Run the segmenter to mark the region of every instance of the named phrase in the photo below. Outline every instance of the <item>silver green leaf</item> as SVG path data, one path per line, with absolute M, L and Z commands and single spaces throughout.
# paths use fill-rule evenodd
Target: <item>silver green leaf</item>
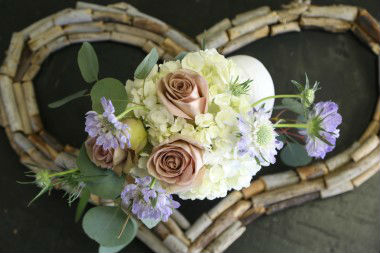
M 304 146 L 298 143 L 296 143 L 288 142 L 286 146 L 281 150 L 280 155 L 281 160 L 286 164 L 286 165 L 294 167 L 303 166 L 308 164 L 311 162 L 312 158 L 308 156 L 308 155 Z
M 98 250 L 99 253 L 116 253 L 122 250 L 122 249 L 128 245 L 128 242 L 127 244 L 116 246 L 111 246 L 111 247 L 99 245 L 99 249 Z
M 84 80 L 88 83 L 90 83 L 94 82 L 98 80 L 99 66 L 98 59 L 95 51 L 91 44 L 87 42 L 84 42 L 81 47 L 78 53 L 78 57 L 77 59 L 80 71 Z
M 158 53 L 155 47 L 150 52 L 143 60 L 138 66 L 135 71 L 134 76 L 135 78 L 140 79 L 144 79 L 147 77 L 154 66 L 158 61 L 159 57 Z

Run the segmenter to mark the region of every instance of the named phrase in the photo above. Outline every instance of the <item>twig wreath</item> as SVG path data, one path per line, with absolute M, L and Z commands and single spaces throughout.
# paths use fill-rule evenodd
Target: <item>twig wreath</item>
M 265 37 L 290 32 L 298 32 L 302 29 L 320 29 L 334 33 L 351 31 L 378 56 L 380 52 L 380 24 L 364 9 L 347 5 L 315 6 L 307 2 L 299 1 L 283 6 L 283 9 L 272 11 L 267 5 L 238 15 L 232 20 L 226 18 L 196 37 L 197 43 L 167 24 L 153 17 L 142 13 L 132 6 L 123 2 L 104 6 L 82 2 L 77 2 L 75 9 L 66 9 L 40 20 L 21 31 L 14 33 L 5 59 L 0 71 L 0 123 L 5 129 L 11 145 L 20 157 L 21 162 L 33 172 L 38 174 L 39 170 L 34 164 L 64 174 L 63 168 L 71 169 L 76 168 L 76 159 L 80 151 L 69 145 L 63 145 L 45 130 L 40 117 L 33 86 L 33 79 L 38 72 L 43 61 L 53 52 L 71 44 L 89 41 L 112 41 L 137 46 L 148 52 L 155 48 L 160 58 L 165 60 L 172 59 L 183 51 L 197 51 L 205 38 L 205 48 L 217 48 L 220 53 L 228 54 L 248 44 Z M 380 143 L 378 135 L 380 127 L 380 98 L 371 122 L 359 140 L 346 150 L 339 154 L 326 160 L 321 160 L 309 166 L 261 177 L 251 183 L 250 187 L 229 194 L 208 212 L 202 214 L 194 224 L 190 224 L 182 214 L 175 210 L 167 222 L 161 222 L 151 229 L 140 223 L 136 236 L 155 252 L 222 252 L 243 234 L 247 225 L 262 215 L 267 215 L 317 199 L 330 197 L 350 191 L 359 186 L 380 170 Z M 88 199 L 93 204 L 103 206 L 113 206 L 115 202 L 91 194 Z M 61 185 L 57 184 L 55 188 L 60 189 Z

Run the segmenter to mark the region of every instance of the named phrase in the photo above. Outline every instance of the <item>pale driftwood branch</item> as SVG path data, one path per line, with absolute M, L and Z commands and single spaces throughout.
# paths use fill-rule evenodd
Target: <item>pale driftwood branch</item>
M 58 152 L 62 151 L 63 150 L 63 146 L 52 136 L 44 130 L 40 132 L 40 134 L 41 138 L 51 147 Z
M 79 156 L 79 149 L 76 148 L 71 146 L 71 145 L 66 144 L 63 149 L 66 152 L 71 154 L 75 156 Z
M 289 23 L 273 25 L 271 27 L 271 36 L 274 36 L 280 34 L 291 32 L 300 32 L 301 30 L 298 22 L 291 22 Z
M 105 41 L 110 40 L 111 34 L 108 32 L 100 32 L 98 33 L 80 33 L 72 34 L 68 36 L 70 43 L 79 43 L 87 41 L 91 42 L 98 41 Z
M 125 11 L 130 8 L 131 5 L 125 2 L 116 2 L 118 3 L 108 4 L 107 7 L 119 9 Z
M 201 48 L 200 47 L 184 34 L 174 29 L 170 28 L 165 34 L 165 36 L 169 38 L 189 51 L 197 51 Z
M 101 11 L 94 11 L 92 15 L 93 20 L 95 21 L 114 22 L 118 22 L 126 24 L 131 24 L 132 20 L 132 18 L 128 15 L 125 13 L 117 13 Z
M 276 173 L 271 175 L 262 176 L 260 179 L 264 182 L 266 191 L 267 190 L 271 190 L 279 188 L 285 186 L 293 184 L 298 183 L 300 180 L 297 174 L 297 173 L 292 170 L 291 170 L 284 172 L 280 173 Z
M 251 33 L 246 34 L 229 42 L 224 46 L 222 50 L 222 54 L 228 54 L 250 43 L 260 39 L 268 36 L 270 31 L 269 27 L 268 26 L 264 26 L 263 28 L 258 29 L 258 30 Z
M 54 24 L 57 25 L 65 25 L 74 23 L 78 23 L 91 22 L 92 18 L 91 13 L 92 13 L 91 9 L 80 9 L 78 10 L 70 10 L 64 13 L 55 16 L 54 20 Z
M 191 226 L 185 233 L 188 239 L 189 237 L 190 241 L 194 241 L 208 226 L 212 224 L 213 221 L 212 220 L 207 214 L 202 214 Z
M 227 31 L 221 31 L 221 32 L 213 34 L 213 35 L 206 38 L 205 41 L 205 48 L 211 49 L 212 48 L 218 48 L 225 45 L 228 41 L 229 43 L 229 38 L 226 32 Z
M 63 35 L 64 33 L 63 29 L 59 26 L 55 26 L 40 34 L 34 38 L 28 41 L 29 48 L 33 51 L 35 51 L 39 49 L 43 46 L 57 38 Z
M 306 11 L 308 7 L 308 5 L 305 5 L 301 4 L 297 6 L 296 6 L 293 8 L 278 10 L 277 13 L 279 17 L 279 22 L 283 23 L 287 23 L 298 19 L 302 13 Z
M 380 170 L 380 163 L 379 163 L 377 164 L 376 164 L 366 171 L 353 179 L 352 178 L 352 182 L 355 187 L 359 187 L 361 184 L 365 182 L 374 175 Z
M 375 164 L 380 162 L 380 146 L 378 146 L 368 155 L 356 163 L 352 162 L 346 165 L 340 169 L 333 172 L 325 176 L 325 180 L 326 184 L 328 187 L 332 187 L 336 185 L 338 185 L 343 182 L 349 181 L 356 177 L 362 173 L 367 170 Z
M 164 245 L 168 248 L 173 252 L 183 253 L 187 253 L 188 249 L 187 245 L 186 245 L 179 239 L 175 236 L 171 234 L 169 234 L 163 241 Z
M 215 219 L 226 210 L 232 206 L 237 202 L 243 197 L 243 194 L 239 191 L 234 191 L 229 194 L 224 198 L 217 204 L 211 209 L 207 213 L 209 217 L 213 220 Z
M 380 141 L 379 137 L 377 135 L 373 135 L 365 141 L 362 145 L 351 154 L 352 159 L 356 162 L 357 162 L 370 153 L 379 145 Z
M 25 82 L 33 80 L 34 78 L 38 73 L 40 69 L 40 65 L 34 64 L 30 64 L 30 65 L 26 71 L 22 78 L 22 81 Z
M 240 218 L 241 222 L 245 225 L 247 225 L 263 215 L 264 214 L 265 214 L 266 209 L 263 207 L 252 207 L 252 208 L 245 212 Z
M 211 253 L 218 253 L 223 252 L 246 231 L 246 227 L 242 226 L 242 224 L 240 221 L 236 221 L 229 227 L 218 237 L 208 246 L 206 250 Z
M 298 184 L 288 186 L 270 191 L 265 192 L 261 194 L 253 196 L 252 201 L 254 207 L 265 207 L 272 204 L 292 198 L 306 194 L 319 191 L 324 188 L 324 184 L 323 179 L 318 179 L 311 181 L 303 181 Z
M 176 222 L 171 218 L 169 218 L 168 221 L 162 223 L 170 230 L 173 235 L 174 235 L 180 239 L 184 244 L 189 245 L 190 243 L 190 241 L 188 240 L 183 232 Z
M 139 47 L 143 47 L 147 41 L 145 38 L 142 38 L 134 36 L 129 34 L 114 32 L 112 32 L 110 38 L 112 41 L 119 42 L 126 44 L 128 44 Z
M 172 54 L 173 55 L 177 55 L 182 52 L 186 50 L 175 42 L 169 38 L 166 38 L 161 44 L 160 46 L 168 52 Z
M 154 42 L 158 44 L 161 44 L 164 40 L 165 39 L 161 36 L 155 33 L 145 30 L 141 29 L 136 27 L 118 24 L 114 24 L 115 30 L 116 31 L 122 33 L 131 34 L 129 35 L 134 35 L 137 37 L 141 37 Z
M 10 127 L 6 127 L 5 130 L 6 135 L 12 148 L 16 153 L 19 156 L 21 156 L 25 154 L 25 152 L 15 143 L 14 138 L 14 132 L 11 131 Z
M 196 36 L 196 41 L 197 39 L 198 43 L 202 44 L 203 40 L 210 40 L 211 37 L 215 36 L 215 34 L 219 34 L 222 32 L 224 32 L 232 26 L 231 21 L 227 18 L 225 18 L 214 25 L 208 29 L 201 33 Z
M 263 180 L 259 179 L 258 180 L 254 180 L 249 187 L 245 188 L 242 189 L 242 192 L 244 199 L 248 199 L 254 195 L 258 194 L 264 191 L 265 189 L 265 184 Z
M 70 154 L 65 152 L 60 152 L 62 153 L 57 154 L 54 160 L 54 163 L 59 167 L 65 169 L 74 169 L 78 167 L 76 164 L 76 157 Z
M 41 120 L 39 115 L 39 111 L 36 99 L 34 90 L 33 83 L 29 81 L 30 82 L 24 82 L 22 85 L 24 93 L 26 105 L 31 125 L 34 132 L 39 132 L 43 128 Z
M 202 251 L 209 243 L 217 237 L 231 225 L 246 211 L 250 208 L 251 204 L 250 202 L 245 200 L 241 200 L 225 212 L 215 220 L 213 224 L 204 231 L 201 236 L 198 237 L 190 247 L 189 250 L 190 253 L 198 253 Z
M 172 214 L 171 217 L 181 228 L 186 230 L 187 229 L 190 227 L 190 223 L 182 213 L 181 213 L 176 209 L 174 209 Z
M 353 145 L 341 153 L 333 157 L 326 160 L 325 163 L 327 167 L 330 172 L 348 163 L 351 159 L 351 153 L 359 147 L 361 145 L 357 142 L 356 142 L 352 144 Z
M 354 6 L 342 5 L 333 5 L 329 6 L 309 6 L 308 10 L 302 14 L 304 15 L 302 16 L 309 17 L 321 17 L 328 18 L 339 19 L 352 22 L 356 19 L 358 11 L 358 8 Z
M 351 23 L 339 19 L 325 18 L 304 17 L 302 17 L 300 21 L 300 24 L 302 28 L 309 29 L 322 29 L 326 31 L 337 33 L 344 32 L 350 30 L 351 26 Z
M 380 98 L 379 96 L 377 103 L 375 112 L 373 116 L 373 119 L 374 121 L 378 121 L 379 123 L 380 119 Z M 379 64 L 378 68 L 380 68 L 380 63 L 377 64 Z M 380 77 L 380 72 L 379 75 Z
M 6 113 L 5 111 L 3 102 L 1 96 L 0 97 L 0 123 L 1 123 L 0 125 L 5 128 L 9 126 L 9 124 Z
M 326 198 L 335 196 L 349 191 L 353 190 L 354 187 L 351 181 L 345 181 L 337 185 L 327 187 L 326 189 L 321 190 L 321 198 L 324 199 Z
M 107 7 L 102 5 L 98 5 L 96 4 L 79 1 L 77 2 L 76 3 L 76 8 L 79 9 L 90 9 L 98 11 L 103 11 L 117 13 L 121 13 L 121 14 L 125 13 L 125 11 L 110 7 Z
M 380 53 L 380 48 L 379 44 L 375 42 L 373 38 L 368 35 L 362 28 L 355 24 L 354 24 L 351 29 L 352 32 L 363 42 L 377 55 L 379 55 Z
M 142 226 L 139 226 L 137 234 L 137 238 L 141 241 L 147 246 L 155 253 L 171 253 L 171 252 L 163 243 L 163 242 L 148 229 L 141 225 Z
M 21 131 L 23 130 L 23 126 L 19 111 L 16 100 L 13 90 L 12 81 L 9 77 L 4 75 L 0 75 L 0 92 L 1 98 L 4 104 L 4 110 L 7 116 L 9 124 L 10 124 L 10 128 L 13 132 L 17 131 Z
M 133 26 L 134 26 L 150 31 L 160 34 L 165 34 L 169 29 L 168 25 L 162 22 L 157 22 L 156 20 L 145 17 L 135 17 L 133 20 Z
M 20 58 L 16 74 L 13 79 L 14 82 L 20 82 L 27 71 L 28 71 L 29 67 L 32 63 L 31 64 L 32 57 L 32 53 L 29 49 L 28 47 L 24 47 L 23 51 Z
M 41 65 L 45 59 L 49 56 L 50 52 L 50 51 L 47 47 L 43 47 L 38 50 L 34 52 L 31 58 L 31 63 L 34 64 Z
M 161 222 L 159 222 L 153 229 L 153 230 L 155 233 L 156 234 L 163 240 L 170 234 L 170 232 L 166 226 Z
M 248 21 L 251 19 L 262 16 L 268 14 L 271 10 L 272 9 L 268 6 L 264 6 L 257 8 L 243 13 L 237 14 L 235 18 L 232 20 L 232 24 L 235 26 L 239 25 Z
M 22 154 L 20 157 L 20 162 L 29 169 L 35 173 L 37 173 L 41 170 L 36 166 L 34 166 L 35 162 L 33 160 L 30 156 L 26 154 Z
M 20 60 L 24 45 L 24 37 L 22 33 L 13 33 L 11 38 L 10 45 L 6 54 L 5 60 L 4 60 L 3 64 L 0 69 L 0 73 L 3 74 L 13 77 L 16 75 L 18 65 Z
M 70 45 L 70 42 L 66 36 L 62 36 L 50 42 L 46 45 L 46 47 L 50 52 L 51 53 L 69 45 Z
M 379 21 L 376 20 L 367 10 L 363 9 L 362 8 L 359 12 L 356 22 L 363 30 L 379 43 L 380 43 L 380 26 Z
M 30 134 L 33 132 L 31 126 L 27 110 L 24 96 L 22 86 L 20 83 L 14 83 L 13 85 L 13 89 L 17 105 L 18 105 L 18 107 L 21 119 L 23 128 L 23 132 L 26 134 Z
M 267 207 L 266 212 L 267 215 L 269 215 L 280 211 L 288 208 L 298 206 L 310 201 L 320 198 L 320 193 L 318 192 L 314 192 L 299 196 L 273 204 Z
M 51 147 L 44 142 L 39 135 L 31 134 L 33 135 L 29 135 L 28 138 L 33 144 L 39 150 L 47 157 L 53 160 L 57 157 L 57 151 L 56 151 Z
M 378 133 L 380 129 L 380 122 L 378 121 L 372 120 L 362 135 L 359 140 L 359 143 L 363 143 L 371 136 Z
M 101 22 L 94 22 L 84 23 L 72 24 L 65 26 L 64 26 L 63 30 L 66 35 L 76 33 L 84 33 L 97 32 L 101 32 L 105 30 L 105 26 L 103 22 L 99 21 Z
M 328 169 L 325 163 L 323 162 L 318 162 L 308 166 L 302 167 L 296 169 L 298 174 L 302 181 L 303 180 L 308 180 L 320 177 L 327 174 L 328 173 Z
M 52 18 L 54 14 L 39 20 L 25 28 L 20 32 L 23 36 L 25 40 L 26 39 L 30 38 L 30 34 L 35 33 L 36 30 L 40 30 L 40 27 L 43 26 L 49 26 L 45 24 L 48 23 L 53 24 L 53 18 Z
M 157 52 L 160 57 L 164 55 L 165 51 L 159 46 L 153 42 L 148 40 L 142 47 L 143 50 L 147 53 L 148 53 L 154 48 L 156 48 Z
M 231 40 L 232 40 L 243 35 L 257 30 L 268 25 L 269 25 L 273 24 L 277 22 L 279 18 L 277 13 L 273 11 L 271 13 L 252 19 L 247 22 L 229 29 L 228 28 L 228 33 Z

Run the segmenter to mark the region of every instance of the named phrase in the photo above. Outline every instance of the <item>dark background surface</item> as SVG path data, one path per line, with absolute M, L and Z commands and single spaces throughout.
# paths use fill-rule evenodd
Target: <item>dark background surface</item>
M 258 58 L 269 69 L 275 84 L 276 93 L 295 92 L 288 81 L 292 79 L 303 81 L 305 71 L 312 81 L 319 80 L 323 89 L 317 95 L 318 100 L 332 100 L 339 103 L 344 120 L 341 129 L 341 136 L 333 153 L 343 150 L 359 137 L 369 123 L 375 106 L 377 90 L 376 57 L 351 34 L 333 34 L 316 31 L 300 32 L 262 39 L 232 54 L 246 54 Z M 226 252 L 380 252 L 380 211 L 379 174 L 354 192 L 327 200 L 319 201 L 260 219 L 249 226 L 246 233 Z M 88 252 L 97 251 L 97 245 L 83 233 L 80 223 L 74 224 L 74 207 L 68 208 L 62 192 L 54 192 L 49 196 L 44 196 L 27 209 L 26 205 L 39 190 L 33 185 L 20 185 L 15 182 L 29 180 L 23 175 L 26 170 L 19 162 L 17 156 L 11 149 L 2 128 L 0 134 L 0 153 L 1 165 L 0 188 L 0 251 L 19 251 Z M 45 61 L 35 81 L 36 92 L 42 118 L 46 129 L 64 143 L 79 146 L 84 139 L 84 114 L 90 107 L 89 101 L 84 100 L 72 102 L 67 106 L 54 110 L 48 109 L 47 104 L 86 87 L 80 76 L 76 61 L 79 44 L 55 53 Z M 285 1 L 223 0 L 135 0 L 129 2 L 140 10 L 163 20 L 189 35 L 194 36 L 225 17 L 232 17 L 241 12 L 267 4 L 277 9 Z M 35 21 L 64 8 L 75 6 L 75 1 L 61 0 L 0 0 L 0 51 L 4 52 L 8 47 L 11 33 L 22 29 Z M 133 71 L 144 56 L 143 52 L 135 47 L 105 42 L 93 44 L 99 56 L 101 77 L 114 77 L 124 81 L 133 76 Z M 182 202 L 181 211 L 193 222 L 204 211 L 214 205 L 215 201 Z M 376 18 L 380 19 L 380 4 L 376 1 L 359 1 L 352 0 L 328 2 L 358 5 L 368 9 Z M 123 252 L 150 252 L 146 246 L 136 240 Z M 280 163 L 259 172 L 266 174 L 288 169 Z M 313 1 L 314 4 L 327 5 L 327 1 Z M 95 1 L 104 4 L 117 1 Z M 5 56 L 1 52 L 0 60 Z

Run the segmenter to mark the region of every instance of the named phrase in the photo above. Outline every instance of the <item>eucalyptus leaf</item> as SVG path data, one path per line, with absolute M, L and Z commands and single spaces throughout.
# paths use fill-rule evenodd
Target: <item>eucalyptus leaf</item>
M 139 219 L 150 229 L 151 229 L 157 225 L 161 220 L 159 219 L 153 219 L 147 218 L 149 219 Z
M 312 158 L 308 156 L 304 146 L 298 143 L 294 143 L 290 142 L 281 150 L 280 154 L 280 158 L 286 165 L 295 167 L 302 166 L 306 165 L 311 162 Z
M 49 104 L 48 107 L 51 108 L 57 108 L 71 101 L 84 96 L 88 90 L 86 89 L 85 89 L 68 96 L 59 100 Z
M 89 159 L 84 145 L 82 145 L 79 155 L 77 159 L 77 165 L 80 171 L 82 176 L 90 178 L 86 182 L 86 186 L 92 194 L 98 195 L 100 197 L 108 199 L 114 199 L 119 196 L 123 188 L 124 182 L 123 178 L 116 175 L 113 171 L 104 169 L 98 167 Z
M 95 51 L 91 44 L 87 42 L 84 42 L 81 47 L 78 53 L 78 57 L 77 59 L 79 67 L 80 70 L 83 78 L 87 83 L 91 83 L 97 81 L 98 79 L 99 65 L 97 56 Z
M 183 51 L 179 53 L 174 59 L 175 60 L 183 61 L 181 60 L 189 53 L 185 51 Z
M 123 84 L 119 80 L 112 78 L 104 78 L 95 83 L 91 91 L 92 109 L 98 113 L 102 113 L 104 112 L 103 108 L 101 104 L 101 98 L 104 97 L 111 100 L 113 105 L 115 109 L 115 113 L 116 115 L 120 114 L 125 111 L 128 103 L 127 93 Z
M 134 219 L 130 218 L 123 231 L 123 226 L 127 219 L 127 215 L 118 207 L 99 206 L 90 209 L 85 215 L 83 219 L 82 225 L 85 232 L 89 237 L 97 242 L 104 247 L 108 247 L 125 246 L 133 240 L 136 235 L 138 226 Z
M 128 243 L 123 245 L 118 246 L 114 246 L 110 247 L 99 245 L 99 249 L 98 252 L 101 253 L 116 253 L 120 251 L 125 247 L 129 244 Z
M 290 98 L 284 98 L 282 101 L 282 108 L 284 108 L 301 115 L 305 114 L 304 113 L 304 108 L 303 106 L 298 100 Z
M 144 79 L 147 77 L 154 66 L 158 61 L 159 57 L 158 53 L 155 47 L 150 52 L 143 60 L 138 66 L 135 71 L 134 76 L 135 78 L 140 79 Z
M 90 192 L 88 188 L 86 187 L 84 187 L 81 192 L 81 196 L 80 196 L 78 204 L 76 210 L 75 218 L 75 222 L 78 222 L 80 219 L 87 205 L 88 201 L 90 197 Z

